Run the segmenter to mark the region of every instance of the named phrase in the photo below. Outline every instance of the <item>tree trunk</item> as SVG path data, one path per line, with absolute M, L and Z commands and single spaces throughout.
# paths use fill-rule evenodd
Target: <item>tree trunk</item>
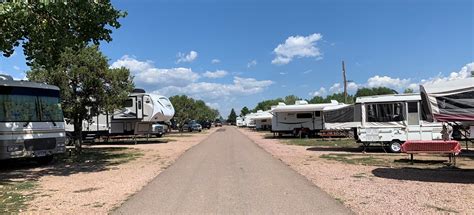
M 82 120 L 80 120 L 77 118 L 75 119 L 74 120 L 74 138 L 73 136 L 74 141 L 75 149 L 78 154 L 80 154 L 82 150 Z

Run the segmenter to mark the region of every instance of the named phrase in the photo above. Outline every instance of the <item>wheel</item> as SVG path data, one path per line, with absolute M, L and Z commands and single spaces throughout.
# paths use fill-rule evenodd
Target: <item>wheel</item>
M 188 129 L 188 132 L 192 132 L 193 130 L 192 129 Z
M 202 130 L 198 130 L 198 132 L 202 132 Z
M 160 138 L 164 135 L 162 134 L 156 134 L 157 139 L 158 138 Z
M 401 152 L 401 145 L 403 144 L 398 141 L 392 141 L 391 143 L 390 141 L 389 148 L 392 153 L 397 153 Z
M 73 140 L 72 134 L 68 133 L 66 133 L 65 142 L 65 146 L 70 146 L 74 145 Z
M 50 164 L 53 160 L 54 159 L 53 155 L 48 155 L 50 156 L 47 156 L 35 158 L 36 162 L 41 165 L 46 165 Z

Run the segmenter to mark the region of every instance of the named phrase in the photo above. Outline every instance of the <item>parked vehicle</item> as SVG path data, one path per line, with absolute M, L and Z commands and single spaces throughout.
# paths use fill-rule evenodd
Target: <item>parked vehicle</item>
M 441 123 L 431 122 L 427 121 L 425 116 L 422 112 L 421 99 L 420 94 L 397 94 L 393 95 L 385 95 L 362 97 L 356 98 L 356 105 L 360 105 L 361 109 L 361 126 L 358 127 L 357 134 L 359 141 L 365 145 L 373 144 L 381 144 L 385 146 L 389 146 L 390 151 L 395 152 L 400 152 L 402 144 L 408 140 L 438 140 L 442 139 L 441 131 L 442 127 Z
M 39 83 L 24 81 L 14 81 L 10 76 L 0 75 L 0 160 L 15 158 L 34 158 L 39 162 L 45 164 L 51 162 L 54 155 L 64 153 L 66 139 L 64 118 L 60 103 L 59 88 L 55 86 Z
M 155 94 L 147 93 L 143 90 L 139 89 L 135 89 L 129 96 L 121 110 L 116 110 L 113 114 L 103 113 L 92 118 L 92 121 L 83 121 L 83 139 L 94 139 L 101 136 L 128 135 L 149 135 L 162 136 L 165 130 L 161 131 L 161 126 L 157 126 L 157 124 L 161 124 L 165 127 L 174 115 L 175 111 L 173 106 L 167 97 Z M 68 137 L 71 137 L 74 130 L 73 124 L 66 124 L 66 130 L 68 133 Z
M 280 135 L 287 134 L 291 134 L 296 135 L 303 131 L 309 135 L 312 136 L 316 135 L 318 131 L 324 129 L 324 122 L 322 113 L 324 108 L 328 107 L 345 106 L 342 104 L 340 104 L 336 101 L 332 101 L 331 103 L 315 104 L 309 104 L 304 100 L 302 101 L 296 101 L 294 105 L 288 105 L 281 103 L 270 111 L 272 115 L 272 121 L 271 119 L 272 127 L 272 132 Z M 249 120 L 250 122 L 253 120 Z
M 193 120 L 184 124 L 182 130 L 185 131 L 191 132 L 196 131 L 201 132 L 202 130 L 202 126 L 198 123 L 195 121 Z
M 215 127 L 222 127 L 222 122 L 218 119 L 216 120 L 215 121 Z
M 236 126 L 241 127 L 245 126 L 244 125 L 244 121 L 242 117 L 237 117 L 236 120 Z
M 209 121 L 203 120 L 205 121 L 199 121 L 199 125 L 200 123 L 202 127 L 204 129 L 210 129 L 212 125 L 213 124 Z

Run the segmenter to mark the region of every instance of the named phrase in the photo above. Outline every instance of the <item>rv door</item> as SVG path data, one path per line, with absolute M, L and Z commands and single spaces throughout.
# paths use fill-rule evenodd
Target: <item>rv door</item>
M 137 119 L 142 119 L 143 117 L 143 96 L 138 96 L 136 100 L 137 112 Z
M 407 105 L 407 140 L 421 140 L 422 138 L 422 129 L 420 125 L 420 121 L 419 104 L 417 101 L 411 101 L 406 103 Z

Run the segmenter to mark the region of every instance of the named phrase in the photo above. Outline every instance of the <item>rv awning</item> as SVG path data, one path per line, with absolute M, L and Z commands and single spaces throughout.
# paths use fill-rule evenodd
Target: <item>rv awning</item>
M 306 112 L 321 111 L 328 107 L 333 106 L 337 106 L 340 104 L 336 103 L 325 103 L 321 104 L 315 104 L 295 105 L 290 105 L 278 106 L 274 108 L 274 109 L 270 111 L 274 113 L 283 112 Z
M 424 85 L 420 86 L 423 108 L 429 121 L 434 121 L 434 120 L 442 122 L 452 121 L 456 121 L 460 122 L 465 121 L 474 121 L 474 78 L 466 78 L 466 79 L 438 82 L 435 84 Z

